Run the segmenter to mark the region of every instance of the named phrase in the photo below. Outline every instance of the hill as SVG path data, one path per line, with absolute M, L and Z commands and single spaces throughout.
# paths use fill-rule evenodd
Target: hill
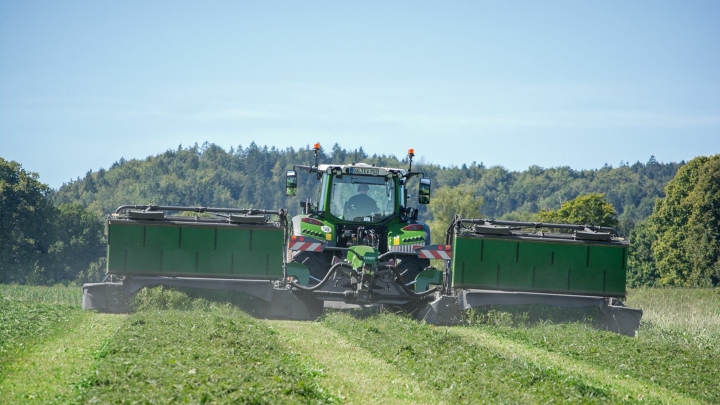
M 112 213 L 116 207 L 125 204 L 190 205 L 245 208 L 288 208 L 291 213 L 298 211 L 297 202 L 317 197 L 316 182 L 308 176 L 301 177 L 299 200 L 288 201 L 284 195 L 284 173 L 295 164 L 312 164 L 313 155 L 310 147 L 283 150 L 259 146 L 255 143 L 227 151 L 217 145 L 205 143 L 201 146 L 183 147 L 141 160 L 119 160 L 106 170 L 90 171 L 83 177 L 64 185 L 52 195 L 56 203 L 78 203 L 102 214 Z M 450 167 L 414 162 L 413 170 L 424 172 L 434 180 L 434 189 L 468 184 L 484 202 L 481 211 L 488 218 L 511 218 L 559 208 L 562 203 L 588 193 L 602 193 L 617 211 L 622 234 L 628 235 L 637 222 L 650 215 L 656 199 L 664 196 L 663 189 L 684 163 L 659 163 L 652 156 L 647 163 L 622 164 L 618 167 L 607 166 L 594 170 L 577 170 L 567 167 L 545 168 L 533 166 L 522 172 L 509 171 L 500 166 L 488 167 L 476 162 Z M 362 148 L 356 152 L 346 150 L 336 144 L 329 150 L 321 149 L 320 163 L 350 163 L 356 160 L 382 166 L 408 168 L 407 158 L 399 159 L 393 155 L 368 154 Z

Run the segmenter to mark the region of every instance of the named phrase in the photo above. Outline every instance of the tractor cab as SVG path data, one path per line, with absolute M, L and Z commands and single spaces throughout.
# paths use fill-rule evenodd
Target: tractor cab
M 287 172 L 286 185 L 286 195 L 292 197 L 297 196 L 297 178 L 298 170 L 314 173 L 321 182 L 321 193 L 318 202 L 314 204 L 310 201 L 300 202 L 305 214 L 330 215 L 334 221 L 365 223 L 377 223 L 398 216 L 405 216 L 417 220 L 417 209 L 407 207 L 409 200 L 406 185 L 409 179 L 415 176 L 421 176 L 418 194 L 418 203 L 427 205 L 430 201 L 430 179 L 424 177 L 424 173 L 411 171 L 414 153 L 413 149 L 409 149 L 410 170 L 406 171 L 402 169 L 378 167 L 364 163 L 355 163 L 348 165 L 317 164 L 318 153 L 320 146 L 315 144 L 315 165 L 311 166 L 297 165 Z
M 371 223 L 381 222 L 399 213 L 400 203 L 404 189 L 401 177 L 405 171 L 390 172 L 386 169 L 373 167 L 366 164 L 359 164 L 350 166 L 340 166 L 323 175 L 323 192 L 320 203 L 324 208 L 323 210 L 337 220 L 350 222 Z M 322 170 L 324 164 L 318 169 Z

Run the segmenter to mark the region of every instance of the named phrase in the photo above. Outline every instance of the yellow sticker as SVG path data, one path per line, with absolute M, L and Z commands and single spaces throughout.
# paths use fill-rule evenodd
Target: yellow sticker
M 326 240 L 330 241 L 331 239 L 332 241 L 332 235 L 331 233 L 327 233 L 326 236 Z
M 394 236 L 393 243 L 395 245 L 400 245 L 400 237 L 398 236 Z

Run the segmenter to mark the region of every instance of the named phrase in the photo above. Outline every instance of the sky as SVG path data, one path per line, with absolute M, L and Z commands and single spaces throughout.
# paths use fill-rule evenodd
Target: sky
M 336 143 L 346 149 L 402 157 L 414 147 L 417 161 L 455 167 L 474 162 L 520 171 L 532 166 L 592 169 L 624 162 L 679 162 L 720 153 L 720 1 L 454 1 L 450 2 L 406 1 L 319 2 L 311 1 L 74 1 L 0 0 L 0 158 L 19 162 L 25 170 L 38 173 L 40 181 L 54 188 L 123 159 L 140 159 L 182 146 L 212 142 L 226 149 L 251 144 L 298 149 L 319 141 L 328 150 Z

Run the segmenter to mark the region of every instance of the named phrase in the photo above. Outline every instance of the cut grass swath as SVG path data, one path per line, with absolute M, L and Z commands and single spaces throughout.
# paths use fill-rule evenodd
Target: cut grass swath
M 321 322 L 369 352 L 376 358 L 391 364 L 409 380 L 416 382 L 434 393 L 435 401 L 442 403 L 533 403 L 553 402 L 572 403 L 620 403 L 624 398 L 596 381 L 587 380 L 561 369 L 547 367 L 525 358 L 518 357 L 493 347 L 472 344 L 447 329 L 418 323 L 407 318 L 390 314 L 381 314 L 361 321 L 346 314 L 330 313 Z
M 104 345 L 121 324 L 126 316 L 110 314 L 100 314 L 76 309 L 78 316 L 73 317 L 73 322 L 63 325 L 53 337 L 37 343 L 32 347 L 16 357 L 12 363 L 7 366 L 8 375 L 0 383 L 0 404 L 62 404 L 81 403 L 88 381 L 93 381 L 96 364 L 102 359 Z
M 7 372 L 6 367 L 13 362 L 16 357 L 32 349 L 34 345 L 58 334 L 65 330 L 72 330 L 73 326 L 82 315 L 82 310 L 65 305 L 57 305 L 34 302 L 29 302 L 0 298 L 0 382 L 4 379 Z
M 306 358 L 283 347 L 277 333 L 235 308 L 224 306 L 212 306 L 204 310 L 147 310 L 131 315 L 126 324 L 108 345 L 107 354 L 98 368 L 97 379 L 87 391 L 86 402 L 91 403 L 331 403 L 338 401 L 319 384 L 325 374 Z
M 342 399 L 343 403 L 352 404 L 442 404 L 442 400 L 438 401 L 438 393 L 429 389 L 418 379 L 408 378 L 404 371 L 374 355 L 369 351 L 359 346 L 355 340 L 339 333 L 318 322 L 276 321 L 265 321 L 283 337 L 281 343 L 287 347 L 298 350 L 311 357 L 321 365 L 330 378 L 324 379 L 324 385 L 329 391 Z

